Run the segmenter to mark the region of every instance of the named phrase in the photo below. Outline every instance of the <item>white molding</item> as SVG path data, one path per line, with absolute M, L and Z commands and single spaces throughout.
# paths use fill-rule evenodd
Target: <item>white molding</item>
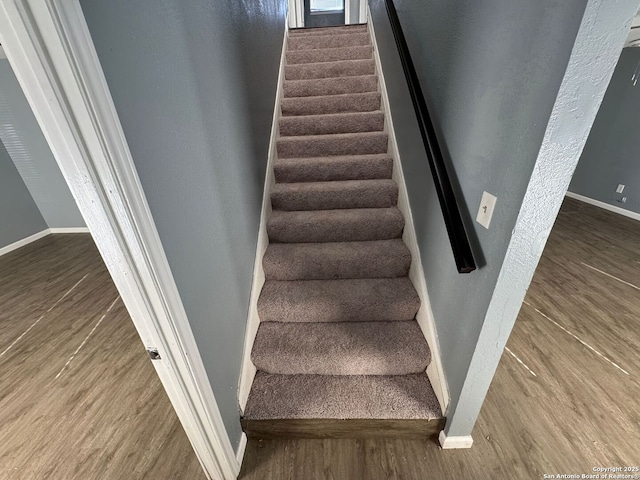
M 49 233 L 54 234 L 71 234 L 86 233 L 90 233 L 89 228 L 87 227 L 53 227 L 49 229 Z
M 632 219 L 640 221 L 640 214 L 629 210 L 625 209 L 597 200 L 582 195 L 567 191 L 566 196 L 573 199 L 589 204 Z
M 472 436 L 454 436 L 448 437 L 443 429 L 439 435 L 439 442 L 442 449 L 467 449 L 472 447 L 473 441 Z
M 430 302 L 416 234 L 399 152 L 397 145 L 388 95 L 374 30 L 373 24 L 370 20 L 371 16 L 369 11 L 369 30 L 372 40 L 374 57 L 380 85 L 379 86 L 382 99 L 382 107 L 385 114 L 385 130 L 389 135 L 389 151 L 394 160 L 393 177 L 399 188 L 398 206 L 405 219 L 403 239 L 411 253 L 412 259 L 409 276 L 421 300 L 421 306 L 415 317 L 426 339 L 431 351 L 431 361 L 426 371 L 440 405 L 443 414 L 445 416 L 450 399 L 450 395 L 441 359 L 441 353 L 433 314 Z
M 23 239 L 17 241 L 4 247 L 0 247 L 0 256 L 1 256 L 34 242 L 51 234 L 66 234 L 85 233 L 89 233 L 89 229 L 86 227 L 62 227 L 60 228 L 48 228 Z
M 351 24 L 350 19 L 350 11 L 351 9 L 350 0 L 343 0 L 344 2 L 345 25 L 349 25 Z
M 88 226 L 144 344 L 158 349 L 162 359 L 152 362 L 200 462 L 209 478 L 235 480 L 240 468 L 224 425 L 192 332 L 158 235 L 78 0 L 0 0 L 0 39 L 11 65 Z
M 277 141 L 279 133 L 280 106 L 283 94 L 284 71 L 288 36 L 288 28 L 285 28 L 280 64 L 269 148 L 263 195 L 260 223 L 254 265 L 252 285 L 243 352 L 242 368 L 238 390 L 238 399 L 241 412 L 244 412 L 252 384 L 257 371 L 251 360 L 251 352 L 260 322 L 257 307 L 257 302 L 265 280 L 265 275 L 262 261 L 269 243 L 266 227 L 267 221 L 271 214 L 271 207 L 270 194 L 275 183 L 273 165 L 277 155 Z
M 359 17 L 359 23 L 362 24 L 367 23 L 370 21 L 367 19 L 371 17 L 369 16 L 368 15 L 369 10 L 368 7 L 368 0 L 360 0 Z
M 27 245 L 40 239 L 50 234 L 50 229 L 46 229 L 39 232 L 0 248 L 0 256 L 7 254 L 22 247 Z
M 236 452 L 236 459 L 239 465 L 241 466 L 243 462 L 244 457 L 246 450 L 247 443 L 248 439 L 246 433 L 243 432 L 238 446 Z

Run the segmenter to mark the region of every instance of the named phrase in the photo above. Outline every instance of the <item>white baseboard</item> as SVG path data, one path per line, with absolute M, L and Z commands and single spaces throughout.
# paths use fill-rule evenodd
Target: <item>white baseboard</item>
M 48 228 L 4 247 L 0 247 L 0 256 L 4 255 L 8 253 L 38 240 L 50 234 L 57 233 L 89 233 L 89 229 L 86 227 L 73 227 L 71 228 Z
M 247 443 L 247 437 L 246 433 L 243 432 L 241 436 L 239 444 L 237 448 L 236 455 L 236 459 L 241 468 L 244 457 L 246 449 Z
M 584 202 L 615 213 L 622 215 L 635 220 L 640 220 L 640 214 L 623 208 L 619 207 L 575 193 L 567 191 L 566 196 L 573 199 Z
M 49 232 L 53 234 L 63 234 L 86 233 L 90 233 L 88 227 L 61 227 L 59 228 L 51 228 L 50 227 Z
M 36 241 L 50 234 L 50 229 L 46 229 L 42 231 L 29 236 L 4 247 L 0 248 L 0 256 L 4 255 L 8 253 L 24 246 L 28 244 Z
M 277 152 L 277 140 L 279 132 L 280 105 L 283 94 L 284 68 L 288 34 L 288 20 L 285 28 L 278 80 L 267 164 L 260 223 L 257 243 L 249 308 L 243 352 L 242 366 L 238 390 L 238 400 L 241 412 L 244 413 L 251 387 L 257 371 L 251 360 L 251 352 L 260 322 L 257 307 L 258 299 L 265 281 L 265 276 L 262 261 L 269 243 L 266 228 L 266 223 L 271 214 L 271 208 L 270 193 L 275 183 L 273 167 Z
M 441 354 L 435 323 L 427 289 L 423 267 L 412 215 L 399 152 L 396 141 L 389 101 L 374 30 L 371 20 L 370 10 L 368 14 L 369 30 L 374 48 L 374 57 L 379 80 L 382 99 L 382 108 L 385 113 L 385 130 L 389 135 L 389 151 L 393 159 L 393 178 L 399 186 L 398 208 L 402 213 L 405 219 L 405 225 L 403 235 L 403 240 L 412 254 L 412 259 L 409 276 L 421 300 L 421 307 L 416 315 L 416 319 L 431 350 L 431 362 L 426 371 L 428 377 L 441 408 L 443 415 L 446 413 L 450 398 L 448 386 L 442 365 Z
M 444 430 L 439 433 L 439 442 L 442 449 L 464 449 L 471 448 L 474 439 L 470 436 L 457 436 L 447 437 Z

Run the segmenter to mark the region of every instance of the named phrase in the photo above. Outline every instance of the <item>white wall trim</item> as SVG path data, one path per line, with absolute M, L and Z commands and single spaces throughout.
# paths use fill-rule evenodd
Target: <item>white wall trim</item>
M 65 227 L 61 228 L 48 228 L 6 246 L 0 248 L 0 256 L 1 256 L 34 242 L 51 234 L 61 234 L 89 233 L 89 229 L 86 227 Z
M 474 439 L 470 436 L 454 436 L 448 437 L 443 429 L 439 435 L 439 442 L 442 449 L 466 449 L 471 448 Z
M 625 209 L 597 200 L 582 195 L 567 191 L 565 196 L 609 211 L 611 212 L 619 214 L 632 219 L 640 221 L 640 214 L 629 210 Z
M 238 446 L 236 452 L 236 459 L 239 465 L 241 466 L 243 462 L 244 457 L 246 450 L 247 443 L 248 439 L 246 433 L 243 432 Z
M 0 39 L 11 65 L 88 226 L 144 344 L 158 349 L 162 359 L 152 362 L 203 468 L 210 479 L 235 480 L 240 467 L 225 428 L 192 332 L 158 235 L 78 0 L 0 0 Z
M 350 0 L 343 0 L 344 2 L 345 25 L 347 25 L 351 24 L 350 17 L 351 6 L 350 5 Z
M 359 11 L 359 23 L 361 24 L 368 23 L 370 16 L 370 14 L 368 18 L 369 7 L 368 9 L 368 0 L 360 0 Z
M 262 261 L 269 243 L 266 227 L 267 221 L 272 212 L 270 194 L 275 183 L 273 167 L 277 154 L 277 141 L 279 134 L 279 121 L 281 113 L 280 106 L 283 94 L 284 71 L 288 36 L 288 28 L 285 28 L 280 64 L 272 125 L 264 187 L 260 223 L 254 265 L 252 285 L 243 352 L 242 368 L 238 390 L 238 399 L 241 412 L 244 412 L 252 384 L 257 371 L 251 360 L 251 352 L 260 322 L 256 304 L 265 281 L 265 275 Z
M 49 229 L 46 229 L 39 232 L 0 248 L 0 256 L 7 254 L 22 247 L 27 245 L 40 239 L 50 234 L 51 233 Z
M 431 351 L 431 361 L 426 372 L 440 405 L 443 415 L 446 414 L 450 399 L 450 395 L 442 363 L 441 354 L 435 323 L 429 297 L 416 234 L 399 152 L 395 135 L 389 100 L 374 30 L 373 24 L 369 19 L 369 31 L 372 38 L 374 57 L 380 85 L 379 86 L 382 99 L 382 107 L 385 114 L 385 130 L 389 135 L 389 151 L 394 160 L 393 179 L 397 182 L 399 189 L 398 206 L 405 219 L 403 239 L 411 253 L 412 259 L 409 276 L 421 300 L 421 305 L 416 317 L 418 323 L 426 339 Z M 368 19 L 372 18 L 369 12 Z
M 90 233 L 89 227 L 53 227 L 49 229 L 49 233 L 54 234 L 69 234 L 86 233 Z

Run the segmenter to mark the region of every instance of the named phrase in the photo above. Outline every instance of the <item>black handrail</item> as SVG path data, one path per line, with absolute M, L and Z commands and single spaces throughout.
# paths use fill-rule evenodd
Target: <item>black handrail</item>
M 421 134 L 434 180 L 437 194 L 439 200 L 457 268 L 459 273 L 470 273 L 476 269 L 476 265 L 471 247 L 443 158 L 436 133 L 419 81 L 402 29 L 393 0 L 385 0 L 387 10 L 393 33 L 417 118 Z

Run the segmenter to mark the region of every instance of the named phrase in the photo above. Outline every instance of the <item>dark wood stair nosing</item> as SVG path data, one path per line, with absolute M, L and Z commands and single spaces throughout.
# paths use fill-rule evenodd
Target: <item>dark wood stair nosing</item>
M 287 438 L 332 439 L 402 438 L 411 439 L 428 439 L 435 438 L 444 427 L 446 418 L 430 419 L 253 419 L 241 418 L 241 425 L 248 438 L 264 439 Z

